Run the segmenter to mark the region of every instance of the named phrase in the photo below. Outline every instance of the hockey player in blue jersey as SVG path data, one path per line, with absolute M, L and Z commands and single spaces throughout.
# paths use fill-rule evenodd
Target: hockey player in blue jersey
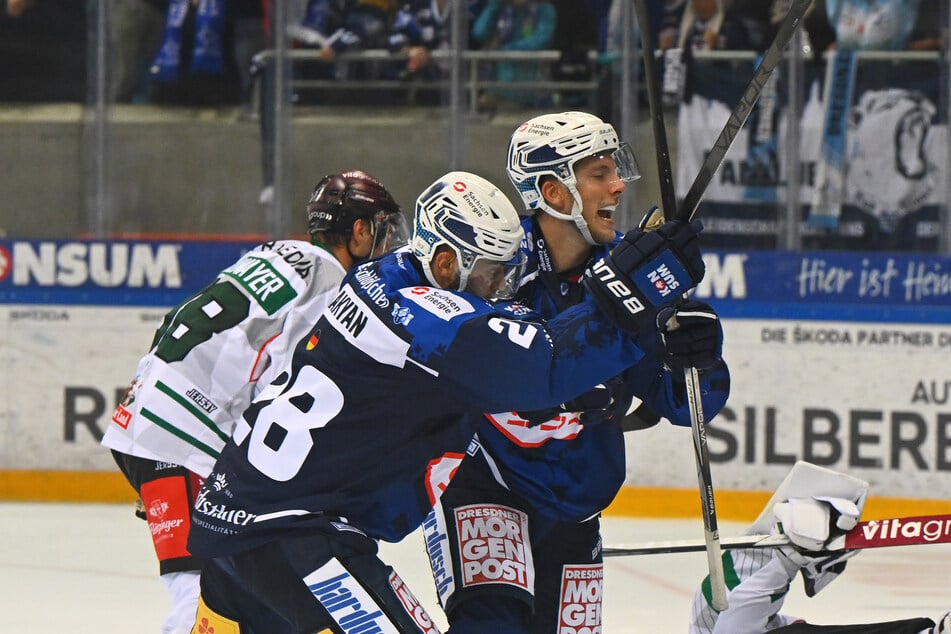
M 649 352 L 640 346 L 640 332 L 654 330 L 656 315 L 702 279 L 704 269 L 697 238 L 698 226 L 672 222 L 651 233 L 633 231 L 591 271 L 589 297 L 545 322 L 524 318 L 524 309 L 487 301 L 512 295 L 524 262 L 519 246 L 524 234 L 514 207 L 499 190 L 479 176 L 454 171 L 437 180 L 418 199 L 411 248 L 359 265 L 348 274 L 336 299 L 297 346 L 290 363 L 247 409 L 196 500 L 189 550 L 210 560 L 203 572 L 196 630 L 265 633 L 264 628 L 237 629 L 268 610 L 281 616 L 291 632 L 435 632 L 432 622 L 393 570 L 376 557 L 376 540 L 398 541 L 418 527 L 458 467 L 484 411 L 545 408 L 565 401 L 637 364 Z M 476 510 L 459 520 L 471 528 L 517 538 L 521 527 L 506 515 Z M 665 275 L 663 285 L 651 280 L 659 270 Z
M 658 323 L 647 323 L 640 339 L 647 354 L 622 376 L 562 407 L 539 412 L 505 412 L 488 415 L 475 440 L 478 451 L 466 460 L 424 524 L 427 547 L 441 601 L 454 634 L 491 632 L 546 634 L 601 631 L 600 591 L 583 597 L 570 591 L 583 579 L 586 587 L 603 587 L 599 514 L 612 500 L 625 479 L 625 450 L 621 423 L 635 396 L 675 424 L 690 426 L 682 382 L 684 364 L 702 367 L 703 407 L 711 417 L 725 405 L 730 379 L 721 355 L 722 332 L 715 312 L 706 305 L 692 300 L 668 310 Z M 612 217 L 626 184 L 639 175 L 632 151 L 620 141 L 613 127 L 592 115 L 576 111 L 535 117 L 521 125 L 512 135 L 508 151 L 507 173 L 533 215 L 522 219 L 527 267 L 517 298 L 546 318 L 586 300 L 593 288 L 583 282 L 582 273 L 622 241 Z M 488 555 L 478 547 L 487 536 L 471 529 L 460 519 L 475 511 L 504 514 L 524 528 L 515 547 L 503 556 Z M 524 570 L 520 576 L 492 575 L 489 561 Z M 681 327 L 670 331 L 665 324 L 673 313 Z

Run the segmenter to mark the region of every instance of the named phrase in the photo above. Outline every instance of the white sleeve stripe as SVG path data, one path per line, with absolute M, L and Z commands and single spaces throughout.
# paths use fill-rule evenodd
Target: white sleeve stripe
M 256 516 L 252 521 L 255 523 L 291 516 L 300 516 L 312 514 L 312 511 L 301 509 L 289 509 Z

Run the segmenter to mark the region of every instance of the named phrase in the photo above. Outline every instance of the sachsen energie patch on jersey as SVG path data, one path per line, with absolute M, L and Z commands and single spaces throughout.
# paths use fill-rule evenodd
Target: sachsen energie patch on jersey
M 400 289 L 399 293 L 411 301 L 419 305 L 427 311 L 445 321 L 457 316 L 474 312 L 474 307 L 466 300 L 458 294 L 431 287 L 417 286 L 418 287 Z
M 534 587 L 534 578 L 531 549 L 528 534 L 528 518 L 526 513 L 506 506 L 489 504 L 476 504 L 457 508 L 454 512 L 461 559 L 462 586 L 467 587 L 482 584 L 506 584 L 532 592 Z

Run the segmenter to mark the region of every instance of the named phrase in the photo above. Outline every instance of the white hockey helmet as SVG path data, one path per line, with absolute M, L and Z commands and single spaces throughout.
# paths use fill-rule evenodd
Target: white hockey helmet
M 497 187 L 482 177 L 467 172 L 455 171 L 446 174 L 437 180 L 420 195 L 417 201 L 413 235 L 410 243 L 413 253 L 419 258 L 429 283 L 438 286 L 430 267 L 430 262 L 438 247 L 446 244 L 456 253 L 460 276 L 458 287 L 451 290 L 467 290 L 487 299 L 508 299 L 517 291 L 526 258 L 519 248 L 524 235 L 519 216 L 511 202 Z
M 526 207 L 531 210 L 540 209 L 561 220 L 573 220 L 589 244 L 595 244 L 586 223 L 582 217 L 582 205 L 576 184 L 575 164 L 586 157 L 609 156 L 614 160 L 619 178 L 627 183 L 641 177 L 633 151 L 627 143 L 620 142 L 614 127 L 591 114 L 574 111 L 536 116 L 520 125 L 511 137 L 507 157 L 507 174 L 520 194 Z M 569 189 L 575 202 L 570 215 L 559 212 L 546 204 L 541 191 L 541 176 L 554 176 Z

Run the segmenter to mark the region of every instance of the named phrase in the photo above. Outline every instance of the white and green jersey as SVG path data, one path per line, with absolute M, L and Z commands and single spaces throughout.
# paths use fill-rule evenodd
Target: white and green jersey
M 727 584 L 729 609 L 719 613 L 711 606 L 710 584 L 709 577 L 705 578 L 695 595 L 691 608 L 689 628 L 690 634 L 760 634 L 795 622 L 798 618 L 779 613 L 792 583 L 800 568 L 785 557 L 778 556 L 777 549 L 767 548 L 726 550 L 723 555 L 724 570 Z
M 157 332 L 149 352 L 139 363 L 135 377 L 104 436 L 101 444 L 122 453 L 183 466 L 205 478 L 234 429 L 235 422 L 257 393 L 267 385 L 270 374 L 282 367 L 297 341 L 306 334 L 336 294 L 346 271 L 326 249 L 305 242 L 288 240 L 265 243 L 246 254 L 225 270 L 208 286 L 169 311 Z

